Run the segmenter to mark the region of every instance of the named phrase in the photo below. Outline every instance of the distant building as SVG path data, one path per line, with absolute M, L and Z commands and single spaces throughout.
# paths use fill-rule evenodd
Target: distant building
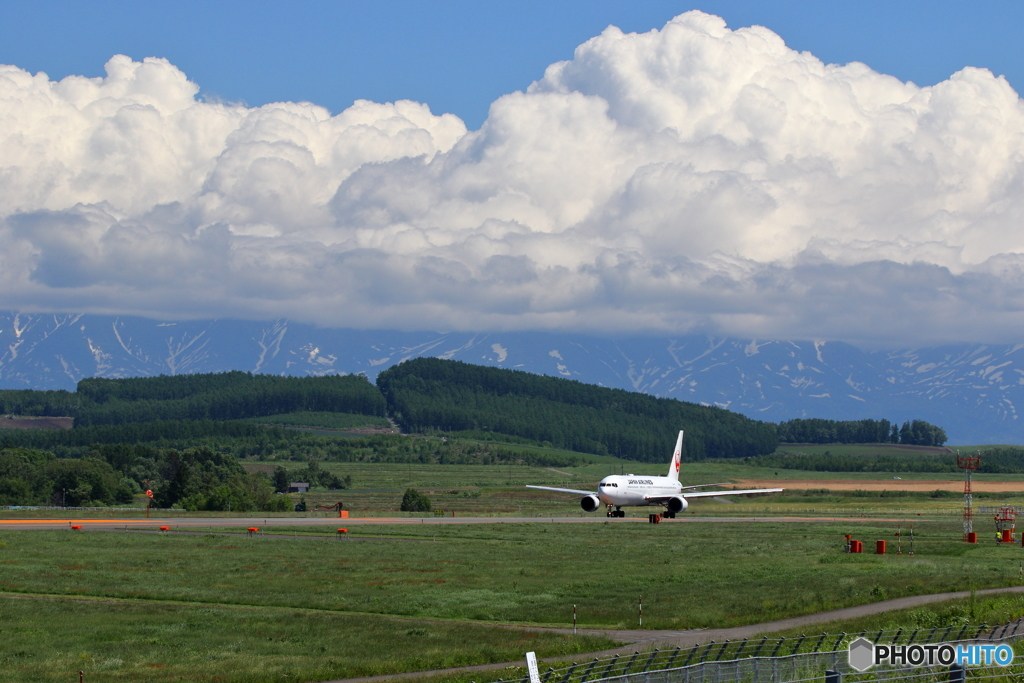
M 305 482 L 293 482 L 289 485 L 288 492 L 291 493 L 304 493 L 309 491 L 309 483 Z

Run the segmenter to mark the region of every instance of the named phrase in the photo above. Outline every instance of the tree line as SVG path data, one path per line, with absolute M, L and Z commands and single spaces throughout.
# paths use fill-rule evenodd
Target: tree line
M 794 419 L 779 423 L 777 428 L 778 440 L 782 443 L 813 443 L 818 444 L 841 443 L 845 444 L 860 443 L 885 443 L 926 446 L 941 446 L 947 442 L 947 435 L 943 429 L 922 420 L 905 421 L 901 427 L 896 423 L 884 419 L 878 420 L 867 419 L 856 421 L 841 421 L 821 419 Z
M 160 421 L 235 420 L 301 411 L 320 411 L 352 413 L 385 417 L 386 405 L 381 393 L 361 375 L 313 377 L 282 377 L 233 372 L 120 379 L 89 378 L 79 381 L 76 392 L 56 391 L 0 390 L 0 413 L 30 416 L 66 416 L 75 418 L 75 427 Z
M 85 458 L 59 459 L 49 452 L 29 449 L 7 448 L 0 450 L 0 505 L 41 505 L 74 507 L 107 506 L 130 503 L 147 490 L 152 490 L 156 507 L 178 507 L 190 510 L 280 511 L 292 508 L 287 496 L 276 496 L 267 476 L 256 473 L 246 473 L 238 460 L 205 448 L 189 449 L 183 451 L 119 444 L 94 448 Z

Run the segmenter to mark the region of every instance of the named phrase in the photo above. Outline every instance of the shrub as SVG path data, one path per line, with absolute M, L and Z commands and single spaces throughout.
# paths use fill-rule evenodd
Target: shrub
M 416 489 L 408 488 L 403 496 L 400 510 L 405 511 L 429 511 L 433 508 L 430 499 L 426 496 L 420 493 Z
M 283 512 L 292 511 L 293 507 L 293 504 L 290 498 L 286 495 L 274 495 L 260 508 L 264 511 L 273 512 Z

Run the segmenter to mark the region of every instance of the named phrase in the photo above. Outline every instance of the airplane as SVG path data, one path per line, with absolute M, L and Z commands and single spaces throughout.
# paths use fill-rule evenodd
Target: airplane
M 620 508 L 628 506 L 641 506 L 662 505 L 667 509 L 662 517 L 673 518 L 687 509 L 691 498 L 781 492 L 781 488 L 716 491 L 692 491 L 705 486 L 719 486 L 724 484 L 714 484 L 682 486 L 679 481 L 679 474 L 684 431 L 680 430 L 667 476 L 610 475 L 600 481 L 597 492 L 563 488 L 529 485 L 526 488 L 581 495 L 580 505 L 585 512 L 592 512 L 598 509 L 602 503 L 607 505 L 607 517 L 625 517 L 625 512 Z

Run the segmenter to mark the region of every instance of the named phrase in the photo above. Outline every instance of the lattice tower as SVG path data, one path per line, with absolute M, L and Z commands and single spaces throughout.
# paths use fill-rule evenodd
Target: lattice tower
M 971 475 L 972 471 L 979 468 L 981 460 L 980 453 L 976 456 L 960 456 L 958 451 L 957 458 L 957 466 L 965 471 L 964 496 L 963 527 L 963 540 L 966 542 L 973 531 L 973 503 L 972 496 Z

